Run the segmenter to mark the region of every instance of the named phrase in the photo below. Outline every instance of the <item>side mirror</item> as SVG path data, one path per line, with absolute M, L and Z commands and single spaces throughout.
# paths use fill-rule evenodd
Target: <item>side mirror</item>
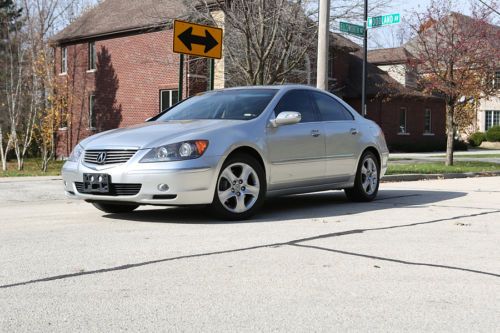
M 289 111 L 283 111 L 285 112 L 280 112 L 275 119 L 271 120 L 271 124 L 273 127 L 277 127 L 283 125 L 287 125 L 299 123 L 301 120 L 301 115 L 299 112 Z

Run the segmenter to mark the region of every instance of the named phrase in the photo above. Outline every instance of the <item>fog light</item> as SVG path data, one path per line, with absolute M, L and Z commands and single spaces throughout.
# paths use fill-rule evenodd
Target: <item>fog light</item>
M 164 192 L 168 191 L 169 190 L 169 186 L 166 184 L 159 184 L 157 187 L 159 191 Z

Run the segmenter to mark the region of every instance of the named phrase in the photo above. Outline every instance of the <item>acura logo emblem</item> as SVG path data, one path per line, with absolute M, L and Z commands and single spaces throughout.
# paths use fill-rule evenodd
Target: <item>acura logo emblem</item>
M 107 155 L 106 152 L 101 152 L 97 157 L 96 161 L 100 164 L 104 164 L 106 160 Z

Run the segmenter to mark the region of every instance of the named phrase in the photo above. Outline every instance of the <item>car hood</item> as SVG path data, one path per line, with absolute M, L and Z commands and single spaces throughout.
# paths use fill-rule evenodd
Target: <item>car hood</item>
M 130 127 L 116 129 L 100 133 L 86 139 L 81 143 L 86 149 L 121 148 L 135 148 L 140 149 L 153 148 L 165 144 L 187 140 L 204 139 L 204 134 L 209 131 L 218 130 L 226 128 L 246 121 L 232 120 L 222 120 L 202 119 L 200 120 L 179 120 L 163 122 L 159 121 L 148 122 Z

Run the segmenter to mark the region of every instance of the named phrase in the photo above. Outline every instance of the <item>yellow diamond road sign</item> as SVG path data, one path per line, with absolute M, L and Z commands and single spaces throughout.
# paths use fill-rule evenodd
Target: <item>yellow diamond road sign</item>
M 175 53 L 179 53 L 204 57 L 211 58 L 221 59 L 222 55 L 222 40 L 223 30 L 219 28 L 175 20 L 174 23 L 174 35 L 173 50 Z

